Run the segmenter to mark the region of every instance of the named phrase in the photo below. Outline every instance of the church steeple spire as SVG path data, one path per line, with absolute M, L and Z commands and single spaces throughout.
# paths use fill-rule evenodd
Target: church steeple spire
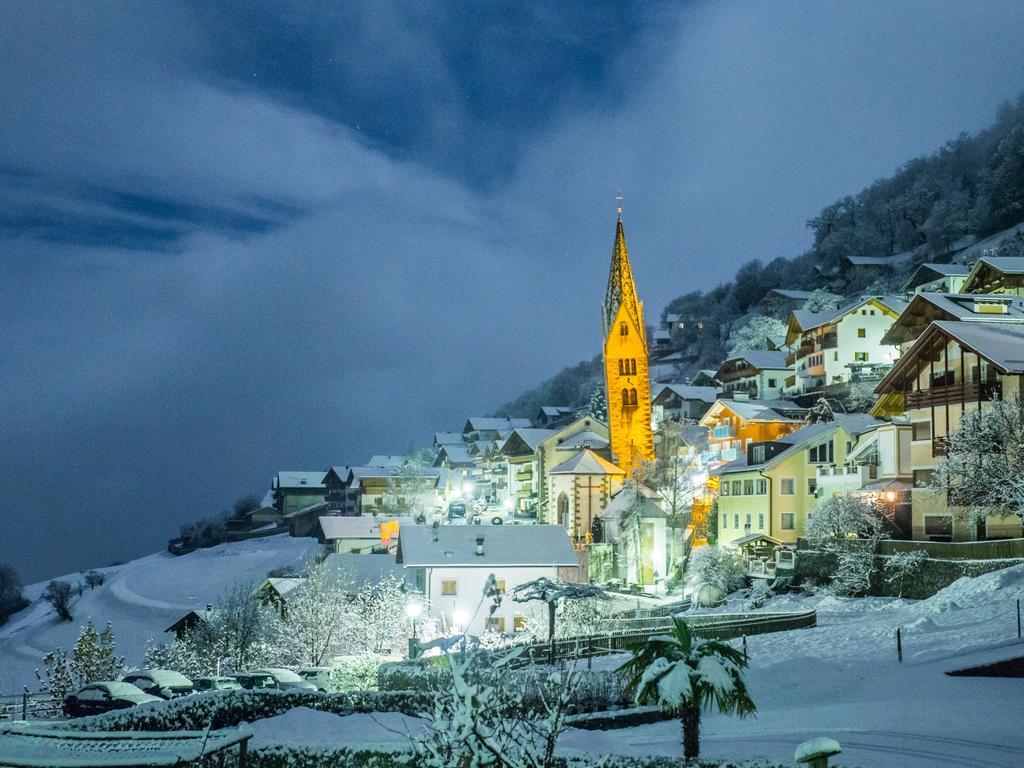
M 642 303 L 638 299 L 625 240 L 620 208 L 617 222 L 608 283 L 603 310 L 603 330 L 607 338 L 620 307 L 623 307 L 637 329 L 645 329 Z M 646 351 L 646 338 L 643 338 L 644 346 Z

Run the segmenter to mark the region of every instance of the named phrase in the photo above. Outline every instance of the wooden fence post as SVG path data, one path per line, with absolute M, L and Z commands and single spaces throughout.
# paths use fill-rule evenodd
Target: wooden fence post
M 901 629 L 897 627 L 896 634 L 896 640 L 898 660 L 899 663 L 902 663 L 903 659 L 902 643 L 901 638 Z
M 747 646 L 747 638 L 745 634 L 742 636 L 742 640 L 743 656 L 745 661 L 749 661 Z
M 28 720 L 28 708 L 30 695 L 29 691 L 25 689 L 22 695 L 22 720 Z
M 1021 611 L 1020 600 L 1019 597 L 1016 601 L 1016 607 L 1017 629 L 1017 636 L 1020 640 L 1022 636 L 1021 619 Z

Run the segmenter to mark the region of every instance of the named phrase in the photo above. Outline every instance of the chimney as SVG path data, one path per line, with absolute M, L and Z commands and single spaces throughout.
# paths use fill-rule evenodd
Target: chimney
M 484 556 L 484 537 L 476 537 L 476 556 Z

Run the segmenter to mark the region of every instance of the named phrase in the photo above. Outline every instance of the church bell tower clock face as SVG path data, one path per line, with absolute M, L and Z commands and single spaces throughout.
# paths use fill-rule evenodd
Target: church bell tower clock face
M 643 462 L 653 461 L 653 436 L 651 426 L 651 410 L 648 350 L 642 303 L 638 299 L 625 239 L 620 207 L 616 230 L 607 290 L 602 315 L 604 334 L 604 363 L 612 460 L 630 475 L 642 469 Z

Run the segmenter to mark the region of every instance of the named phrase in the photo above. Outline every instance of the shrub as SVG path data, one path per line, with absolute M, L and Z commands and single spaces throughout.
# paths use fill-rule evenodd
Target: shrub
M 42 596 L 44 600 L 50 603 L 57 613 L 60 618 L 66 621 L 72 621 L 73 619 L 70 608 L 71 599 L 74 594 L 74 589 L 68 582 L 55 580 L 49 582 Z
M 22 583 L 16 571 L 12 566 L 5 564 L 0 564 L 0 625 L 2 625 L 10 615 L 25 608 L 28 604 L 22 593 Z

